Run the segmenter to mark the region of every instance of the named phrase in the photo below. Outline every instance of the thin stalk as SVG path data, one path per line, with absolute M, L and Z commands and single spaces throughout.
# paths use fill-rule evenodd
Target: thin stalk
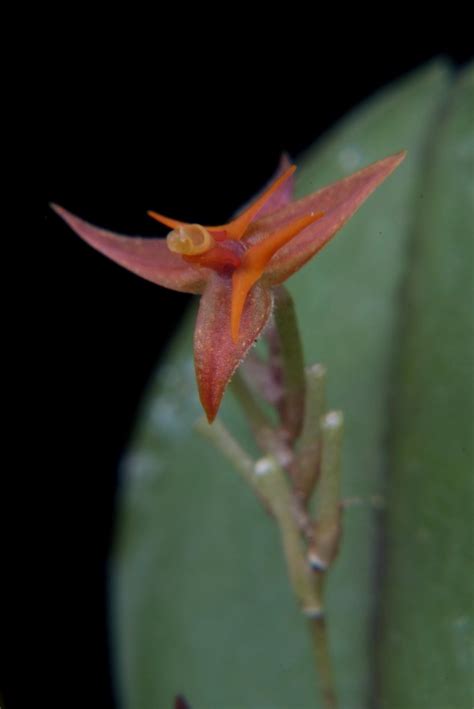
M 195 423 L 194 427 L 201 435 L 209 440 L 215 448 L 221 452 L 243 479 L 251 488 L 265 508 L 267 512 L 272 512 L 270 505 L 261 488 L 257 483 L 255 475 L 255 464 L 252 459 L 240 445 L 220 420 L 216 420 L 211 426 L 203 416 Z
M 284 391 L 284 396 L 280 406 L 282 421 L 290 439 L 295 440 L 301 432 L 303 420 L 305 397 L 305 381 L 303 351 L 292 297 L 284 287 L 275 288 L 275 310 L 274 315 L 275 325 L 278 336 Z
M 321 602 L 318 592 L 318 588 L 314 583 L 314 576 L 307 559 L 296 519 L 292 507 L 292 494 L 284 472 L 275 459 L 270 456 L 258 460 L 255 466 L 256 483 L 265 498 L 268 502 L 279 527 L 283 549 L 288 571 L 288 575 L 294 592 L 303 613 L 307 616 L 312 618 L 318 616 L 321 612 Z
M 320 364 L 315 364 L 305 369 L 306 392 L 305 407 L 302 433 L 298 445 L 297 459 L 298 471 L 299 493 L 303 502 L 307 501 L 310 497 L 319 477 L 321 453 L 321 419 L 325 410 L 325 390 L 326 368 Z
M 283 472 L 271 456 L 256 462 L 255 473 L 258 478 L 258 483 L 270 505 L 279 527 L 290 579 L 295 594 L 303 612 L 308 618 L 311 632 L 316 674 L 319 678 L 320 689 L 325 709 L 337 709 L 338 706 L 334 681 L 322 598 L 324 574 L 311 572 L 309 565 L 305 557 L 298 527 L 292 509 L 292 494 Z
M 337 709 L 338 705 L 332 668 L 332 664 L 330 655 L 327 630 L 324 615 L 309 619 L 309 625 L 311 634 L 315 663 L 316 672 L 320 681 L 320 689 L 324 704 L 325 709 Z
M 253 392 L 248 385 L 244 377 L 238 371 L 234 376 L 231 382 L 230 387 L 238 401 L 253 432 L 257 444 L 264 454 L 272 454 L 284 468 L 288 468 L 293 458 L 293 454 L 291 449 L 273 427 L 271 422 L 260 406 Z
M 331 411 L 324 416 L 321 421 L 322 445 L 321 472 L 317 492 L 314 529 L 315 542 L 309 553 L 310 562 L 314 568 L 326 570 L 337 555 L 341 532 L 341 457 L 343 426 L 343 414 L 339 411 Z

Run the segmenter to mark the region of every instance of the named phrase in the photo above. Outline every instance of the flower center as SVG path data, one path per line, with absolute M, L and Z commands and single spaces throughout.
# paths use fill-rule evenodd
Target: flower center
M 245 248 L 240 242 L 227 239 L 225 231 L 210 233 L 204 226 L 197 224 L 186 224 L 178 227 L 169 233 L 167 237 L 168 248 L 173 252 L 181 255 L 183 259 L 189 263 L 209 268 L 221 274 L 230 274 L 241 265 Z
M 178 227 L 170 232 L 167 236 L 167 245 L 170 251 L 182 255 L 190 256 L 203 254 L 210 250 L 215 244 L 215 240 L 208 230 L 198 224 L 186 224 Z

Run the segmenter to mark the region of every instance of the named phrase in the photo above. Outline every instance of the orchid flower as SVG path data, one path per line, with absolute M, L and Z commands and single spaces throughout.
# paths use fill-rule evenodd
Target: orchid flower
M 200 400 L 210 423 L 215 418 L 226 387 L 235 371 L 265 327 L 272 313 L 273 297 L 272 289 L 280 285 L 317 253 L 348 220 L 375 189 L 403 160 L 406 153 L 402 152 L 374 163 L 343 179 L 293 202 L 293 174 L 296 168 L 283 158 L 276 178 L 267 189 L 229 223 L 217 226 L 205 226 L 185 223 L 151 211 L 150 216 L 171 229 L 166 238 L 146 238 L 123 236 L 96 227 L 56 205 L 51 206 L 79 236 L 104 255 L 145 279 L 173 290 L 201 295 L 194 337 L 194 358 Z

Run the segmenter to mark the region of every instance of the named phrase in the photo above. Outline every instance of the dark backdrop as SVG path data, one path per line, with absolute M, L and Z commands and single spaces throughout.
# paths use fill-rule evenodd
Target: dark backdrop
M 383 38 L 343 50 L 337 40 L 320 41 L 328 29 L 316 27 L 308 37 L 265 36 L 251 27 L 238 41 L 228 39 L 226 29 L 204 41 L 200 33 L 167 26 L 167 43 L 162 42 L 163 27 L 146 28 L 156 33 L 156 42 L 124 26 L 119 33 L 111 26 L 105 35 L 76 27 L 76 18 L 63 18 L 61 28 L 39 36 L 30 57 L 29 80 L 24 98 L 28 120 L 20 127 L 21 141 L 33 138 L 22 166 L 31 191 L 34 227 L 15 230 L 20 268 L 15 270 L 13 298 L 19 305 L 14 338 L 18 338 L 19 406 L 14 421 L 19 437 L 14 462 L 6 473 L 14 492 L 6 512 L 8 561 L 3 576 L 1 693 L 7 709 L 34 706 L 63 707 L 115 707 L 107 633 L 107 560 L 113 536 L 118 461 L 129 437 L 140 398 L 151 373 L 181 317 L 189 298 L 158 288 L 120 269 L 85 245 L 47 208 L 52 200 L 93 222 L 124 233 L 164 234 L 145 214 L 149 208 L 199 223 L 221 223 L 272 175 L 282 149 L 295 156 L 346 112 L 383 85 L 441 52 L 460 65 L 468 59 L 469 50 L 458 41 L 391 43 Z

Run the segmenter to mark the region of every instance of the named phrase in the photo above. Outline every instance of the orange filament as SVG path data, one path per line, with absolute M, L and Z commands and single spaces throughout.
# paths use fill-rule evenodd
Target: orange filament
M 172 219 L 154 211 L 149 210 L 147 213 L 150 217 L 174 230 L 178 229 L 182 227 L 195 226 L 188 223 Z M 213 236 L 217 241 L 222 240 L 227 238 L 226 232 L 224 227 L 211 227 L 201 227 Z
M 232 340 L 237 343 L 241 319 L 247 296 L 253 285 L 259 280 L 272 256 L 303 229 L 310 224 L 324 216 L 323 211 L 303 216 L 290 223 L 255 245 L 250 247 L 243 257 L 241 266 L 234 271 L 232 278 L 231 327 Z
M 246 231 L 248 227 L 259 211 L 263 208 L 265 204 L 279 187 L 295 172 L 296 166 L 292 165 L 264 191 L 264 193 L 258 198 L 240 215 L 236 219 L 221 227 L 226 230 L 230 239 L 240 240 Z
M 245 233 L 249 225 L 273 194 L 296 170 L 296 166 L 292 165 L 265 190 L 263 194 L 258 198 L 238 217 L 227 224 L 218 226 L 211 226 L 203 227 L 218 240 L 225 238 L 233 240 L 240 240 Z M 174 230 L 187 225 L 187 223 L 172 219 L 154 211 L 148 211 L 147 213 L 150 217 Z
M 172 229 L 176 229 L 182 226 L 186 226 L 186 223 L 181 221 L 172 219 L 165 216 L 159 213 L 150 210 L 147 211 L 147 215 L 159 222 Z

